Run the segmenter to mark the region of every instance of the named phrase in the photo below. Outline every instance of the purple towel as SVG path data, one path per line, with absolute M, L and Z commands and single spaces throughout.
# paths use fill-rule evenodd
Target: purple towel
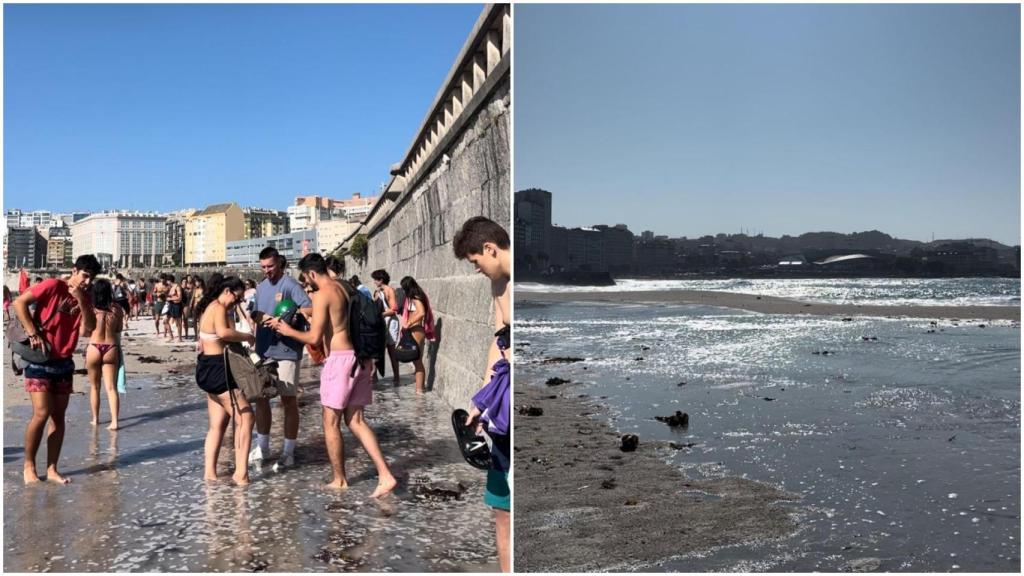
M 487 428 L 488 432 L 501 435 L 509 435 L 510 409 L 510 396 L 509 392 L 510 380 L 510 364 L 506 359 L 502 358 L 495 363 L 493 367 L 494 372 L 491 380 L 473 396 L 472 402 L 482 412 L 481 420 L 487 422 Z

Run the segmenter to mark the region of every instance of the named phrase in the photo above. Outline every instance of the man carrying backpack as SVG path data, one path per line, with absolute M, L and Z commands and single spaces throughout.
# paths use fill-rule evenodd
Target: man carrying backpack
M 384 369 L 384 359 L 387 343 L 387 326 L 385 318 L 382 314 L 383 308 L 381 301 L 374 300 L 370 291 L 357 288 L 358 284 L 343 278 L 344 270 L 344 261 L 333 256 L 328 256 L 325 260 L 328 275 L 342 286 L 349 300 L 349 322 L 350 332 L 353 336 L 353 346 L 360 361 L 371 359 L 382 376 Z
M 343 489 L 348 488 L 344 465 L 344 455 L 340 424 L 342 419 L 359 441 L 375 465 L 378 473 L 378 484 L 371 497 L 381 497 L 394 489 L 397 483 L 382 454 L 375 434 L 363 418 L 363 407 L 372 403 L 372 386 L 370 373 L 373 369 L 372 359 L 361 357 L 353 343 L 357 340 L 350 319 L 351 308 L 346 290 L 328 274 L 325 259 L 317 253 L 311 253 L 300 259 L 299 268 L 315 289 L 312 299 L 313 311 L 310 331 L 298 331 L 285 323 L 275 320 L 269 322 L 279 334 L 306 344 L 315 344 L 327 334 L 329 338 L 329 357 L 321 373 L 321 398 L 326 447 L 331 462 L 333 478 L 324 488 Z

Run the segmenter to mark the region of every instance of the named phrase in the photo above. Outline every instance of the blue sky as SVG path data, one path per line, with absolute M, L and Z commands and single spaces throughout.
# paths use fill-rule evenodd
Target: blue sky
M 389 177 L 389 166 L 401 159 L 481 11 L 483 5 L 5 5 L 4 14 L 4 206 L 59 211 L 114 209 L 164 211 L 234 200 L 241 204 L 283 209 L 299 195 L 325 195 L 344 199 L 356 191 L 371 196 Z
M 625 223 L 633 230 L 688 237 L 746 229 L 774 236 L 824 230 L 848 232 L 876 229 L 907 239 L 989 237 L 1013 245 L 1020 241 L 1020 13 L 1017 5 L 830 5 L 550 6 L 517 5 L 515 12 L 515 189 L 541 187 L 554 193 L 553 221 L 567 226 Z

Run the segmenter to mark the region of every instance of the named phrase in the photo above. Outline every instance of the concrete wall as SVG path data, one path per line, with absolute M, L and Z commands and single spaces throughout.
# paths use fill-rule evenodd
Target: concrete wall
M 428 294 L 440 329 L 438 343 L 430 352 L 432 360 L 428 369 L 428 379 L 449 404 L 458 407 L 465 405 L 474 390 L 480 386 L 493 329 L 493 311 L 488 280 L 475 272 L 469 262 L 456 260 L 452 251 L 452 238 L 464 221 L 474 216 L 483 215 L 508 227 L 510 217 L 509 122 L 507 85 L 478 115 L 450 152 L 450 163 L 436 167 L 428 179 L 412 193 L 408 201 L 395 210 L 387 223 L 368 235 L 368 258 L 362 266 L 350 258 L 346 259 L 346 274 L 357 274 L 370 286 L 370 272 L 382 268 L 389 272 L 396 287 L 403 276 L 413 276 Z
M 357 274 L 369 285 L 371 271 L 382 268 L 390 273 L 394 287 L 406 274 L 415 278 L 429 296 L 437 320 L 439 339 L 427 349 L 427 383 L 453 407 L 464 407 L 482 383 L 488 349 L 493 339 L 493 310 L 488 279 L 474 272 L 471 264 L 454 258 L 451 241 L 463 222 L 473 216 L 484 215 L 511 230 L 510 109 L 510 14 L 505 5 L 488 6 L 436 99 L 436 112 L 429 113 L 420 134 L 404 160 L 391 171 L 396 178 L 383 196 L 361 231 L 368 239 L 367 259 L 362 263 L 346 258 L 346 275 Z M 478 74 L 473 91 L 465 87 L 467 81 L 474 66 Z M 453 107 L 447 97 L 453 94 L 457 105 Z M 453 108 L 461 111 L 453 117 Z

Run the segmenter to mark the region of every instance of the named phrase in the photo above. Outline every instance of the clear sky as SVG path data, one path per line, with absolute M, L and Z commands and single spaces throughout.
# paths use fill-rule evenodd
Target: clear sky
M 389 177 L 389 165 L 401 160 L 482 9 L 480 5 L 4 5 L 4 207 L 58 211 L 115 209 L 166 211 L 227 201 L 283 210 L 299 195 L 324 195 L 345 199 L 355 192 L 372 196 Z
M 875 229 L 906 239 L 988 237 L 1011 245 L 1020 244 L 1020 13 L 1018 5 L 814 5 L 566 6 L 517 5 L 515 11 L 515 189 L 540 187 L 553 192 L 553 221 L 566 226 L 625 223 L 636 233 L 646 229 L 673 236 L 764 231 L 769 236 L 827 230 L 845 233 Z

